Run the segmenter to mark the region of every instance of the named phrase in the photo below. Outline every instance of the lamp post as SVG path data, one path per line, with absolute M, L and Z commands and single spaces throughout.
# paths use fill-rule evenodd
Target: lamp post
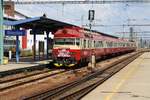
M 4 34 L 3 25 L 3 0 L 0 0 L 0 64 L 3 64 L 3 32 Z

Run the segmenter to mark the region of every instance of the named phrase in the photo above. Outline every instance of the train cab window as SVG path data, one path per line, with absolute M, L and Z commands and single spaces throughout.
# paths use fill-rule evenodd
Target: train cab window
M 73 38 L 58 38 L 54 40 L 55 45 L 75 45 L 75 39 Z

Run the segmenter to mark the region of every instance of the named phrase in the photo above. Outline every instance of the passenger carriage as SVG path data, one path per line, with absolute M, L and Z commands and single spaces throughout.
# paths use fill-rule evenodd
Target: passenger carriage
M 59 29 L 54 35 L 54 44 L 52 53 L 53 57 L 53 61 L 54 65 L 59 67 L 64 66 L 66 66 L 71 67 L 84 62 L 89 62 L 92 54 L 94 54 L 97 60 L 105 56 L 113 55 L 121 53 L 129 52 L 135 50 L 135 46 L 136 46 L 134 42 L 129 42 L 125 40 L 119 38 L 94 31 L 91 32 L 87 30 L 77 27 L 64 27 L 66 28 Z

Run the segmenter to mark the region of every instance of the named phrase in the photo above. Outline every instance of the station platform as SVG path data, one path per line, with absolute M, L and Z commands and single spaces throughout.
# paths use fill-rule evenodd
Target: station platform
M 17 63 L 15 62 L 15 58 L 10 61 L 9 62 L 9 63 L 4 65 L 0 65 L 0 73 L 7 71 L 15 70 L 18 69 L 27 68 L 35 66 L 43 65 L 48 64 L 52 61 L 51 59 L 47 60 L 43 59 L 44 60 L 38 60 L 38 58 L 35 62 L 33 59 L 34 58 L 28 57 L 21 57 L 19 62 Z
M 106 81 L 101 85 L 99 86 L 84 97 L 80 100 L 150 100 L 150 52 L 147 52 L 142 55 L 129 64 L 123 69 Z

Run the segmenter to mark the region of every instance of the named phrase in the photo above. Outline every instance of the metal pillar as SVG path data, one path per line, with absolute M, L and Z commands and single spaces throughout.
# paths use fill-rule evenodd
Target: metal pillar
M 33 38 L 34 44 L 33 45 L 33 49 L 34 61 L 36 60 L 36 35 L 35 30 L 33 30 L 33 34 L 34 34 Z
M 17 34 L 16 39 L 16 61 L 18 64 L 19 60 L 19 36 Z
M 92 54 L 92 56 L 91 63 L 92 63 L 91 67 L 94 68 L 95 68 L 96 62 L 95 54 Z
M 49 54 L 49 31 L 46 31 L 47 39 L 46 37 L 47 46 L 46 55 L 47 53 L 46 58 L 47 60 L 49 57 L 48 58 Z
M 3 27 L 3 0 L 0 0 L 0 64 L 3 64 L 3 36 L 4 32 Z
M 134 40 L 133 37 L 134 39 L 133 34 L 133 27 L 130 27 L 130 41 L 134 41 Z

